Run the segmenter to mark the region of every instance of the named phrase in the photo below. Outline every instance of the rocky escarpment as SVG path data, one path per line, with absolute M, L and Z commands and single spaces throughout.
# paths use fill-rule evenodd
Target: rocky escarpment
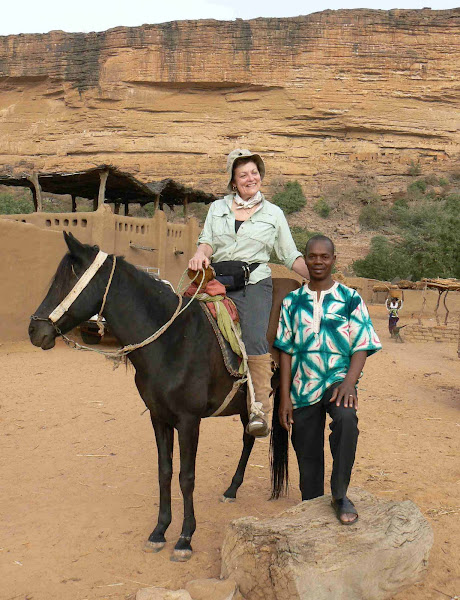
M 47 34 L 0 37 L 0 172 L 74 170 L 108 162 L 148 180 L 171 176 L 218 193 L 224 188 L 224 156 L 234 147 L 248 147 L 262 152 L 267 160 L 268 180 L 280 176 L 299 179 L 308 197 L 316 196 L 328 185 L 373 174 L 382 193 L 389 193 L 403 187 L 411 160 L 439 173 L 454 169 L 460 153 L 460 9 L 441 11 L 421 10 L 360 10 L 327 11 L 297 18 L 225 22 L 209 20 L 177 22 L 133 28 L 118 28 L 99 33 L 73 34 L 56 31 Z

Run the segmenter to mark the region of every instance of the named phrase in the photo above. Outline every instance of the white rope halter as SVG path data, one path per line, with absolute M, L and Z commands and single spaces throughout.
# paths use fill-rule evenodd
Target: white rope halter
M 68 310 L 73 303 L 93 278 L 108 257 L 107 253 L 99 251 L 94 261 L 63 300 L 51 313 L 48 318 L 52 323 L 56 323 Z

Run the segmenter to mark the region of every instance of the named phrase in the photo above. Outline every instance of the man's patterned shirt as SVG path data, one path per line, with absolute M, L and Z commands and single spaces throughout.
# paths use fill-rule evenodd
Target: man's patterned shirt
M 330 289 L 321 292 L 318 299 L 316 291 L 310 290 L 307 284 L 289 294 L 283 301 L 277 333 L 274 346 L 292 356 L 291 367 L 291 398 L 294 408 L 311 405 L 319 401 L 326 390 L 334 383 L 344 379 L 349 368 L 351 356 L 357 351 L 364 350 L 370 355 L 381 349 L 381 344 L 373 326 L 365 303 L 356 291 L 336 282 Z

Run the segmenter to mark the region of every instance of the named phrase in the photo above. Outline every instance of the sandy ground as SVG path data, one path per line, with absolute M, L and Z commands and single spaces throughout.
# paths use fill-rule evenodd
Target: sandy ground
M 267 517 L 299 502 L 296 465 L 293 460 L 290 497 L 269 503 L 268 442 L 258 440 L 236 504 L 222 504 L 218 500 L 230 481 L 240 453 L 242 429 L 235 417 L 203 420 L 198 456 L 195 499 L 198 528 L 193 540 L 194 556 L 187 564 L 170 563 L 169 555 L 181 529 L 182 505 L 177 479 L 177 451 L 173 484 L 173 519 L 166 548 L 159 555 L 146 554 L 141 550 L 156 521 L 158 499 L 155 443 L 150 421 L 134 385 L 133 372 L 122 367 L 115 371 L 101 355 L 73 351 L 59 343 L 53 351 L 44 352 L 25 342 L 0 345 L 1 465 L 0 600 L 69 600 L 132 599 L 139 588 L 155 585 L 177 589 L 193 578 L 219 576 L 220 566 L 219 550 L 228 521 L 244 515 Z M 439 600 L 460 594 L 458 554 L 460 508 L 459 491 L 460 378 L 456 347 L 452 344 L 396 344 L 388 339 L 384 314 L 376 308 L 372 310 L 374 321 L 384 343 L 384 350 L 368 361 L 360 389 L 360 440 L 352 484 L 391 500 L 413 499 L 432 525 L 436 537 L 425 582 L 395 595 L 395 600 Z

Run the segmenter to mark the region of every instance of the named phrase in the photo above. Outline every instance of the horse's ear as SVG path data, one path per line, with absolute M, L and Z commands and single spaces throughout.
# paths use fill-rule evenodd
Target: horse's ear
M 74 237 L 72 233 L 63 232 L 64 238 L 66 243 L 69 250 L 70 254 L 77 258 L 82 259 L 87 256 L 87 252 L 85 247 L 78 239 Z

